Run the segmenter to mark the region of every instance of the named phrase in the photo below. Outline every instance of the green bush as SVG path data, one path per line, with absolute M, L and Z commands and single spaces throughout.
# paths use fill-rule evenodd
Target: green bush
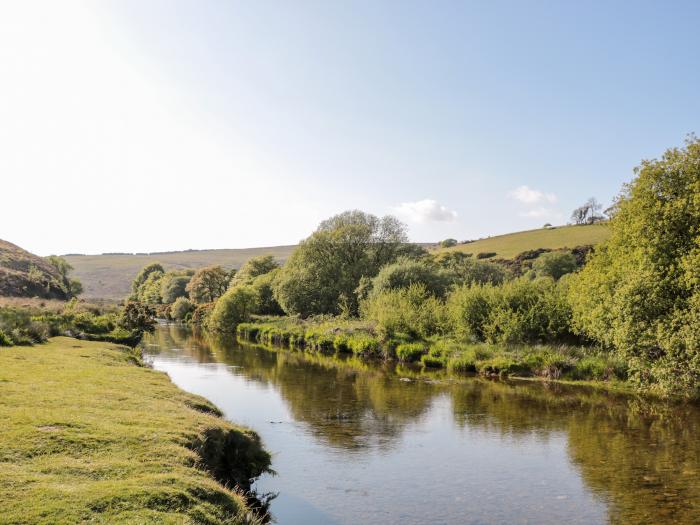
M 445 306 L 443 301 L 431 294 L 423 284 L 413 284 L 406 288 L 384 292 L 372 297 L 362 304 L 362 314 L 364 318 L 376 322 L 378 330 L 386 337 L 390 337 L 397 333 L 406 333 L 415 338 L 426 338 L 444 331 L 447 321 Z
M 188 298 L 180 296 L 175 300 L 170 309 L 170 314 L 173 319 L 177 321 L 184 321 L 187 315 L 194 311 L 195 306 Z
M 455 290 L 448 299 L 448 311 L 452 328 L 459 336 L 501 344 L 552 342 L 571 340 L 572 336 L 570 324 L 571 312 L 567 302 L 563 283 L 559 285 L 550 279 L 532 281 L 524 278 L 507 282 L 500 286 L 482 285 L 463 286 Z
M 398 359 L 403 362 L 411 362 L 419 360 L 422 355 L 426 353 L 426 346 L 422 343 L 404 343 L 397 346 L 395 351 Z
M 245 285 L 235 287 L 225 292 L 216 302 L 207 323 L 207 327 L 213 331 L 234 333 L 238 324 L 247 321 L 254 310 L 256 306 L 256 294 L 250 287 Z
M 406 258 L 401 258 L 396 261 L 381 268 L 378 274 L 371 280 L 370 298 L 388 291 L 406 288 L 415 284 L 422 284 L 430 294 L 443 298 L 453 281 L 453 274 L 425 260 L 418 260 Z
M 564 275 L 574 272 L 578 266 L 576 257 L 571 253 L 567 251 L 556 251 L 541 254 L 533 263 L 532 267 L 538 277 L 549 277 L 557 280 Z
M 381 344 L 378 339 L 368 334 L 360 333 L 354 333 L 348 337 L 347 344 L 348 347 L 351 352 L 356 355 L 368 356 L 380 356 Z
M 13 346 L 13 342 L 12 340 L 4 331 L 0 330 L 0 347 L 8 347 Z

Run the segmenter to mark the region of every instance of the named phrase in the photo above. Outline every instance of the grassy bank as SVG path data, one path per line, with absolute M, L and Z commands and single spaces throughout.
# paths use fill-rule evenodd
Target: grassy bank
M 83 522 L 106 523 L 248 523 L 250 516 L 243 497 L 232 489 L 237 484 L 244 487 L 269 467 L 269 458 L 255 433 L 223 421 L 217 409 L 204 399 L 179 390 L 166 375 L 141 366 L 135 352 L 112 344 L 57 337 L 45 344 L 32 347 L 0 348 L 0 523 L 32 523 L 70 524 Z
M 265 318 L 257 322 L 238 324 L 237 335 L 242 340 L 304 351 L 330 353 L 351 353 L 362 359 L 383 359 L 415 364 L 426 368 L 439 369 L 443 368 L 452 372 L 479 374 L 484 376 L 540 378 L 554 380 L 619 382 L 626 379 L 627 373 L 624 364 L 603 353 L 591 348 L 565 345 L 498 345 L 460 341 L 452 338 L 438 337 L 420 340 L 399 336 L 384 338 L 377 332 L 372 324 L 364 321 L 329 318 L 309 320 L 285 317 L 281 318 Z

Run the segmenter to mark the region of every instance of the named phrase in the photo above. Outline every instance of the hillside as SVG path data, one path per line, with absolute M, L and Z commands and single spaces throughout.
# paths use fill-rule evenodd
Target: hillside
M 519 232 L 491 237 L 441 250 L 439 251 L 458 251 L 475 254 L 486 252 L 495 252 L 498 258 L 510 259 L 525 251 L 541 248 L 555 249 L 570 248 L 586 245 L 595 245 L 606 239 L 609 235 L 607 224 L 593 224 L 595 225 L 565 226 Z
M 65 290 L 61 285 L 61 277 L 53 266 L 44 259 L 33 254 L 9 242 L 0 240 L 0 296 L 35 297 L 64 300 L 68 298 Z
M 131 282 L 140 269 L 151 262 L 160 262 L 167 269 L 195 269 L 210 265 L 221 265 L 227 268 L 238 268 L 251 257 L 270 254 L 283 263 L 296 246 L 285 246 L 239 249 L 229 249 L 169 252 L 145 254 L 67 255 L 63 257 L 74 267 L 73 275 L 81 281 L 84 287 L 83 298 L 123 299 L 131 292 Z

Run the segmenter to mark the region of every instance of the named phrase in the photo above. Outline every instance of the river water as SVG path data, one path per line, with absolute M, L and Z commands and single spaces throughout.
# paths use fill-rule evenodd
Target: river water
M 264 475 L 254 485 L 255 492 L 278 494 L 269 507 L 274 520 L 282 525 L 353 524 L 692 524 L 700 524 L 700 410 L 697 405 L 663 403 L 584 388 L 519 381 L 507 382 L 468 378 L 381 363 L 369 364 L 350 358 L 305 354 L 228 341 L 214 341 L 180 326 L 162 326 L 144 340 L 145 357 L 157 370 L 166 371 L 179 387 L 210 399 L 231 420 L 257 430 L 273 457 L 274 475 Z

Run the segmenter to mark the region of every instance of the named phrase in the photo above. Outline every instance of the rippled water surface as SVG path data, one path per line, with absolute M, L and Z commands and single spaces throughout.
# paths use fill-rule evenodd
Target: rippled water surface
M 583 389 L 524 382 L 507 383 L 432 374 L 386 364 L 368 365 L 357 360 L 290 352 L 228 341 L 213 341 L 176 326 L 162 326 L 144 342 L 146 356 L 156 369 L 166 371 L 178 386 L 211 399 L 233 421 L 255 428 L 272 454 L 276 476 L 266 475 L 254 485 L 258 493 L 278 493 L 270 508 L 276 522 L 283 524 L 584 524 L 608 523 L 653 524 L 700 524 L 700 409 L 691 405 L 673 405 Z

